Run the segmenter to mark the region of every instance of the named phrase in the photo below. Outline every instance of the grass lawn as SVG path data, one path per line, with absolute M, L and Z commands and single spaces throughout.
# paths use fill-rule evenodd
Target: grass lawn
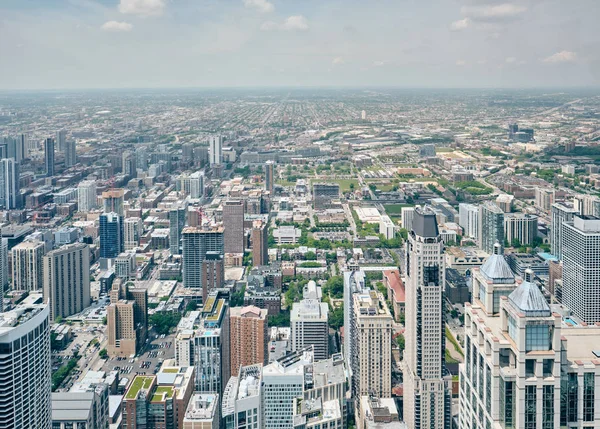
M 442 153 L 453 152 L 454 150 L 453 148 L 445 147 L 435 147 L 436 153 Z
M 283 186 L 295 186 L 296 182 L 291 182 L 284 180 L 278 180 L 277 179 L 276 184 Z
M 399 216 L 401 213 L 401 209 L 404 207 L 414 207 L 414 205 L 408 204 L 387 204 L 389 205 L 384 205 L 385 210 L 388 215 L 393 216 Z
M 464 353 L 463 353 L 462 349 L 447 326 L 446 325 L 445 330 L 446 337 L 451 344 L 452 342 L 452 344 L 454 348 L 460 355 L 464 357 Z
M 358 180 L 354 179 L 336 179 L 331 181 L 337 183 L 340 185 L 340 192 L 344 193 L 345 192 L 349 192 L 350 190 L 350 184 L 353 183 L 354 185 L 354 190 L 358 190 L 359 189 L 359 185 Z M 323 181 L 327 182 L 329 180 L 325 179 Z

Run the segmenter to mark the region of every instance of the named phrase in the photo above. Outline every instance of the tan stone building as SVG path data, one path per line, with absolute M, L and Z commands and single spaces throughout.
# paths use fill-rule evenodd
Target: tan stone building
M 266 364 L 268 357 L 268 333 L 267 310 L 259 308 L 255 306 L 248 306 L 244 307 L 234 307 L 230 309 L 230 332 L 231 374 L 238 374 L 240 367 L 261 363 Z

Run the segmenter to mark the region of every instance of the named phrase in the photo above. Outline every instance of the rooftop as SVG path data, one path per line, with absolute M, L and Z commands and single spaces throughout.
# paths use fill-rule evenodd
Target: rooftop
M 125 395 L 125 400 L 137 399 L 138 395 L 141 391 L 148 391 L 151 387 L 155 378 L 154 376 L 136 376 Z
M 162 402 L 173 397 L 174 395 L 174 390 L 173 386 L 158 386 L 155 391 L 152 398 L 152 402 Z
M 68 392 L 63 392 L 59 393 L 52 393 L 52 421 L 87 421 L 91 411 L 94 398 L 94 392 L 80 392 L 74 393 Z
M 190 400 L 185 415 L 184 420 L 189 421 L 212 421 L 217 415 L 218 394 L 210 394 L 202 393 L 204 394 L 195 393 Z

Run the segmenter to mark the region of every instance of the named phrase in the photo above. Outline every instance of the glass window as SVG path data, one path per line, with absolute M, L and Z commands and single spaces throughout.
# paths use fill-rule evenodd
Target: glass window
M 516 342 L 517 330 L 516 320 L 511 316 L 509 314 L 508 319 L 508 332 L 510 337 Z
M 554 429 L 554 385 L 547 385 L 543 387 L 542 422 L 542 429 Z
M 550 325 L 528 325 L 526 328 L 526 352 L 532 351 L 545 350 L 550 350 L 551 346 L 550 341 Z
M 583 398 L 583 420 L 587 422 L 594 421 L 594 386 L 595 382 L 594 377 L 594 373 L 584 373 Z
M 536 429 L 536 386 L 526 386 L 525 399 L 524 429 Z

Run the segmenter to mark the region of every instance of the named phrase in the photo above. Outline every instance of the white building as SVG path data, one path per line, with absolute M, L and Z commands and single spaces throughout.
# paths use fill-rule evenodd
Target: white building
M 77 189 L 78 191 L 78 210 L 81 212 L 88 212 L 97 208 L 97 190 L 95 181 L 84 181 L 80 182 Z
M 224 391 L 221 409 L 221 415 L 226 428 L 237 429 L 259 429 L 263 427 L 262 422 L 261 386 L 262 374 L 262 365 L 259 364 L 241 367 L 238 375 L 230 378 Z
M 7 210 L 19 208 L 20 204 L 19 185 L 19 164 L 11 158 L 0 159 L 0 208 Z
M 44 243 L 36 241 L 25 241 L 20 243 L 12 249 L 12 266 L 13 290 L 33 292 L 31 291 L 41 291 L 43 288 L 43 257 L 45 253 L 45 248 Z
M 298 303 L 294 303 L 292 308 L 290 317 L 291 329 L 291 341 L 292 351 L 300 350 L 311 345 L 314 346 L 314 357 L 317 361 L 329 358 L 329 327 L 328 323 L 329 307 L 327 303 L 322 303 L 317 299 L 305 298 Z
M 222 150 L 223 142 L 223 136 L 219 135 L 212 135 L 209 139 L 209 154 L 210 166 L 218 165 L 222 164 L 223 158 Z
M 572 203 L 568 203 L 554 203 L 551 208 L 551 224 L 550 228 L 551 246 L 551 253 L 560 260 L 562 260 L 564 227 L 563 222 L 572 222 L 575 216 L 581 214 L 577 208 Z
M 182 429 L 220 429 L 219 399 L 219 394 L 194 393 L 190 399 L 183 421 L 183 425 Z M 248 425 L 246 429 L 252 429 L 256 427 Z
M 537 216 L 523 213 L 513 213 L 504 215 L 504 230 L 505 238 L 510 244 L 517 239 L 521 245 L 532 245 L 537 237 L 538 229 L 538 220 Z
M 379 225 L 379 233 L 383 235 L 386 239 L 390 240 L 395 238 L 395 226 L 393 222 L 388 215 L 382 215 Z
M 535 188 L 535 206 L 541 210 L 546 212 L 550 211 L 551 208 L 555 201 L 556 197 L 556 192 L 554 189 L 540 188 Z
M 133 217 L 124 219 L 124 227 L 123 231 L 124 243 L 124 251 L 130 251 L 134 250 L 139 247 L 140 243 L 140 239 L 143 234 L 143 222 L 141 218 L 137 217 Z
M 412 229 L 412 224 L 414 216 L 415 207 L 402 207 L 401 210 L 401 214 L 402 228 L 408 230 L 406 231 L 411 231 Z
M 123 279 L 129 279 L 135 277 L 136 271 L 136 258 L 134 252 L 124 252 L 120 254 L 115 258 L 114 267 L 116 277 Z
M 205 177 L 204 172 L 198 171 L 190 175 L 189 180 L 189 191 L 187 191 L 188 195 L 193 199 L 198 199 L 204 197 L 204 185 Z
M 409 234 L 406 246 L 406 288 L 405 333 L 406 349 L 404 353 L 404 418 L 409 428 L 417 427 L 436 429 L 442 429 L 450 426 L 451 388 L 451 377 L 445 366 L 444 333 L 444 311 L 443 294 L 445 283 L 445 270 L 444 245 L 439 233 L 435 214 L 429 210 L 419 209 L 414 212 L 413 229 Z
M 463 228 L 465 237 L 466 236 L 474 239 L 478 239 L 479 235 L 478 236 L 479 221 L 478 223 L 479 209 L 477 205 L 463 203 L 459 203 L 459 225 Z
M 273 236 L 277 244 L 297 244 L 299 239 L 301 236 L 301 230 L 298 228 L 296 228 L 292 225 L 284 225 L 286 226 L 281 226 L 273 231 Z

